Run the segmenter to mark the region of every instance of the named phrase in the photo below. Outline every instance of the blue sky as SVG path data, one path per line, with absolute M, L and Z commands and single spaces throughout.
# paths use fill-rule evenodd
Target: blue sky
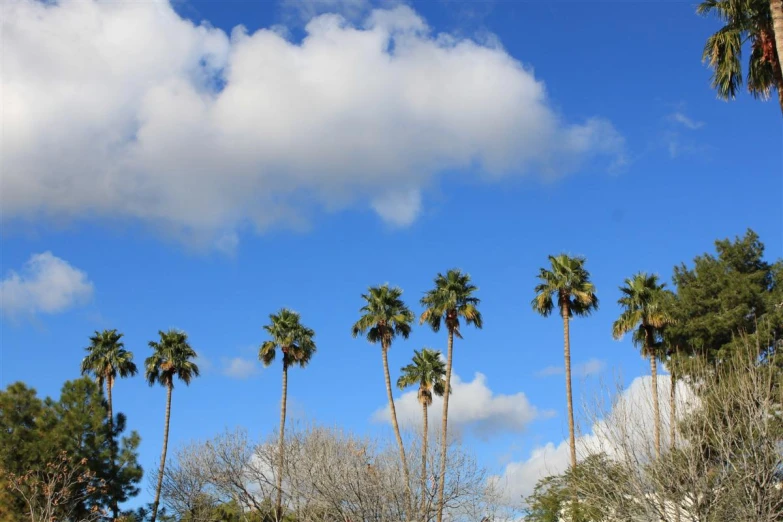
M 783 188 L 780 115 L 774 103 L 757 102 L 744 94 L 733 103 L 717 101 L 709 85 L 709 71 L 700 62 L 702 43 L 717 24 L 694 15 L 695 4 L 635 2 L 433 2 L 368 4 L 362 1 L 282 2 L 181 1 L 137 4 L 130 19 L 88 2 L 61 2 L 36 21 L 31 13 L 41 5 L 20 2 L 4 24 L 10 56 L 1 77 L 6 90 L 3 147 L 2 290 L 0 386 L 23 380 L 44 395 L 56 395 L 63 381 L 76 377 L 88 336 L 96 329 L 118 328 L 141 364 L 158 329 L 183 328 L 201 357 L 203 376 L 174 393 L 170 447 L 241 424 L 260 437 L 272 432 L 279 418 L 280 369 L 253 363 L 268 314 L 284 306 L 294 308 L 317 333 L 318 352 L 308 369 L 290 374 L 289 411 L 293 417 L 379 434 L 389 428 L 372 417 L 386 403 L 379 349 L 349 336 L 366 286 L 387 282 L 401 286 L 413 310 L 437 272 L 460 266 L 476 281 L 486 325 L 482 331 L 467 330 L 455 349 L 455 374 L 492 395 L 479 405 L 493 411 L 478 432 L 479 414 L 465 414 L 464 438 L 494 473 L 510 462 L 525 462 L 540 445 L 561 442 L 566 431 L 562 374 L 562 324 L 533 314 L 529 306 L 536 273 L 550 252 L 586 255 L 602 305 L 598 314 L 572 323 L 573 361 L 592 370 L 575 379 L 575 395 L 590 394 L 600 378 L 630 381 L 648 370 L 629 340 L 613 342 L 610 333 L 621 280 L 641 269 L 670 279 L 672 266 L 713 248 L 713 240 L 757 230 L 773 259 L 783 252 Z M 115 406 L 142 435 L 141 464 L 152 470 L 159 458 L 165 393 L 137 378 L 116 384 Z M 396 342 L 389 355 L 392 370 L 407 364 L 414 348 L 445 348 L 445 336 L 417 327 L 409 340 Z M 379 51 L 361 47 L 371 32 L 385 47 Z M 518 407 L 503 410 L 496 396 L 509 395 Z M 343 23 L 327 16 L 306 27 L 309 17 L 338 12 Z M 248 35 L 226 36 L 241 23 Z M 74 16 L 88 8 L 91 18 Z

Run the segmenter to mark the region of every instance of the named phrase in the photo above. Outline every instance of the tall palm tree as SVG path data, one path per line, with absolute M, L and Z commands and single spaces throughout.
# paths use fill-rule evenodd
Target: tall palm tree
M 400 457 L 406 484 L 406 491 L 408 508 L 412 509 L 412 496 L 409 471 L 406 459 L 404 446 L 399 428 L 393 396 L 387 353 L 396 335 L 407 339 L 411 331 L 411 324 L 415 319 L 414 314 L 401 299 L 402 292 L 401 288 L 385 285 L 371 287 L 361 297 L 365 302 L 364 306 L 360 309 L 361 317 L 352 327 L 352 334 L 354 338 L 361 334 L 365 334 L 368 341 L 373 344 L 380 343 L 385 381 L 391 415 L 391 419 L 399 450 Z
M 565 254 L 549 257 L 551 269 L 541 268 L 538 277 L 540 282 L 535 288 L 535 296 L 531 303 L 534 310 L 545 317 L 549 316 L 555 308 L 554 298 L 557 297 L 557 307 L 563 321 L 564 335 L 564 356 L 569 434 L 569 442 L 571 466 L 576 467 L 576 454 L 571 375 L 570 332 L 570 319 L 574 316 L 587 316 L 597 309 L 599 302 L 595 292 L 595 287 L 590 280 L 590 273 L 583 267 L 586 261 L 585 257 L 571 257 Z
M 674 321 L 666 310 L 664 301 L 666 297 L 664 291 L 665 283 L 660 283 L 657 275 L 641 272 L 625 280 L 625 284 L 620 289 L 622 295 L 618 302 L 624 310 L 618 319 L 614 322 L 612 331 L 613 337 L 617 340 L 621 339 L 625 333 L 633 332 L 633 340 L 634 344 L 641 347 L 643 356 L 649 358 L 652 380 L 652 392 L 654 423 L 654 440 L 656 457 L 660 455 L 660 416 L 657 383 L 657 360 L 662 357 L 660 352 L 662 328 Z
M 165 414 L 163 445 L 151 521 L 155 522 L 158 510 L 166 459 L 170 419 L 172 393 L 176 377 L 188 386 L 193 378 L 199 376 L 199 369 L 192 359 L 196 358 L 197 354 L 189 344 L 186 333 L 172 329 L 167 332 L 159 331 L 159 340 L 147 343 L 154 353 L 145 360 L 145 371 L 148 384 L 152 387 L 156 382 L 167 389 L 167 398 Z
M 434 280 L 434 288 L 426 292 L 420 303 L 425 309 L 420 318 L 420 324 L 428 323 L 434 332 L 440 331 L 441 324 L 445 323 L 448 335 L 446 371 L 446 388 L 444 395 L 442 421 L 440 471 L 438 494 L 438 501 L 437 522 L 442 522 L 443 515 L 447 446 L 448 409 L 453 358 L 453 342 L 455 336 L 462 338 L 460 330 L 460 319 L 464 320 L 466 324 L 471 324 L 480 329 L 483 325 L 482 317 L 477 307 L 481 301 L 473 295 L 479 289 L 471 283 L 470 276 L 457 269 L 451 269 L 445 274 L 438 273 Z
M 264 330 L 269 334 L 270 339 L 262 343 L 259 352 L 259 358 L 267 368 L 274 361 L 278 348 L 282 353 L 282 362 L 283 368 L 280 425 L 279 429 L 277 491 L 275 515 L 277 520 L 282 520 L 282 483 L 284 467 L 284 433 L 287 403 L 287 392 L 288 368 L 294 365 L 304 368 L 308 364 L 316 350 L 314 339 L 315 334 L 313 330 L 301 324 L 299 314 L 283 307 L 278 313 L 269 315 L 270 323 L 264 326 Z
M 125 349 L 122 341 L 123 333 L 118 333 L 116 329 L 111 330 L 95 331 L 94 335 L 90 337 L 90 345 L 85 349 L 88 353 L 83 359 L 81 365 L 81 371 L 83 375 L 91 373 L 102 388 L 105 383 L 108 405 L 108 419 L 110 426 L 113 426 L 113 413 L 112 390 L 117 377 L 123 378 L 135 375 L 138 369 L 133 361 L 133 354 Z
M 781 70 L 781 59 L 783 55 L 783 0 L 705 0 L 697 7 L 697 13 L 704 15 L 714 14 L 724 22 L 724 26 L 708 38 L 703 51 L 703 59 L 713 69 L 712 84 L 720 99 L 734 99 L 743 81 L 741 57 L 742 48 L 745 43 L 750 43 L 750 52 L 747 77 L 747 88 L 755 98 L 768 99 L 772 90 L 777 90 L 780 107 L 783 112 L 783 74 Z
M 402 374 L 397 381 L 397 386 L 401 389 L 418 384 L 418 400 L 422 406 L 423 418 L 422 452 L 421 471 L 421 506 L 420 510 L 421 520 L 426 522 L 427 518 L 426 509 L 426 482 L 427 460 L 428 430 L 428 408 L 432 404 L 433 394 L 443 396 L 446 386 L 446 366 L 441 357 L 441 352 L 425 348 L 420 352 L 414 350 L 413 362 L 401 369 Z
M 86 347 L 87 354 L 83 359 L 81 365 L 81 374 L 91 373 L 102 388 L 105 383 L 108 408 L 107 412 L 111 443 L 111 463 L 114 468 L 116 452 L 114 434 L 112 390 L 117 377 L 123 378 L 135 375 L 138 369 L 133 361 L 133 354 L 125 349 L 122 341 L 123 333 L 118 333 L 116 329 L 100 331 L 96 331 L 90 338 L 90 346 Z M 117 519 L 119 512 L 118 503 L 113 499 L 112 504 L 113 519 Z

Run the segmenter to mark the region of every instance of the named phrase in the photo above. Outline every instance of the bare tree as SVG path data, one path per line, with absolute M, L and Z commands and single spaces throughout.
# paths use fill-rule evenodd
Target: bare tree
M 408 504 L 404 475 L 395 445 L 389 441 L 354 435 L 337 429 L 313 426 L 291 429 L 286 436 L 283 483 L 285 512 L 297 522 L 399 522 L 405 516 Z M 241 506 L 246 514 L 273 513 L 271 500 L 277 492 L 278 444 L 274 438 L 260 443 L 251 443 L 243 430 L 224 433 L 206 442 L 193 443 L 177 451 L 164 478 L 163 502 L 173 512 L 196 522 L 195 514 L 200 508 L 205 513 L 222 504 L 233 502 Z M 449 450 L 444 500 L 449 521 L 469 521 L 500 519 L 504 509 L 500 487 L 488 481 L 488 473 L 462 448 L 453 445 Z M 417 491 L 416 505 L 425 504 L 427 521 L 435 519 L 437 511 L 437 485 L 440 479 L 437 473 L 440 453 L 428 451 L 429 469 L 435 471 L 428 477 L 426 492 Z M 414 458 L 421 458 L 421 445 L 415 440 L 407 449 Z
M 9 490 L 23 499 L 27 507 L 31 522 L 50 522 L 60 520 L 74 520 L 77 513 L 81 522 L 90 522 L 102 519 L 106 514 L 97 504 L 90 507 L 86 513 L 80 512 L 83 505 L 98 489 L 106 486 L 105 482 L 96 479 L 95 473 L 86 468 L 87 459 L 73 461 L 64 450 L 41 469 L 32 470 L 20 475 L 10 472 L 6 474 Z
M 595 402 L 591 412 L 593 433 L 580 439 L 580 465 L 557 484 L 576 496 L 582 520 L 606 522 L 621 521 L 646 522 L 711 522 L 715 521 L 770 522 L 783 520 L 783 413 L 779 388 L 781 374 L 777 367 L 760 363 L 755 351 L 747 344 L 740 354 L 722 360 L 717 366 L 704 364 L 690 374 L 687 385 L 692 401 L 678 404 L 677 440 L 668 444 L 664 452 L 657 458 L 650 427 L 642 410 L 652 407 L 629 401 L 627 394 L 618 394 L 608 409 Z M 574 519 L 568 496 L 563 495 L 563 520 Z

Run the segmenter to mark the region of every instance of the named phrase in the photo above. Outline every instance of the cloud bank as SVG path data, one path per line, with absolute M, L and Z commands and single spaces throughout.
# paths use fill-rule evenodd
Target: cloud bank
M 552 108 L 542 82 L 498 45 L 433 33 L 422 18 L 408 6 L 374 10 L 351 24 L 339 15 L 321 14 L 308 22 L 301 42 L 287 40 L 285 27 L 261 29 L 251 34 L 239 26 L 230 33 L 182 19 L 167 2 L 124 2 L 16 0 L 5 4 L 3 25 L 4 61 L 0 82 L 4 99 L 3 188 L 0 199 L 6 219 L 22 220 L 108 218 L 140 222 L 186 241 L 226 250 L 236 247 L 238 231 L 303 226 L 315 212 L 332 212 L 347 208 L 371 209 L 386 222 L 402 227 L 413 222 L 422 210 L 424 192 L 445 171 L 473 170 L 490 177 L 531 172 L 548 177 L 566 174 L 595 159 L 607 164 L 622 163 L 623 139 L 610 122 L 597 117 L 569 123 Z
M 530 422 L 537 418 L 551 416 L 552 412 L 542 412 L 530 403 L 525 394 L 521 392 L 511 395 L 497 394 L 488 387 L 486 376 L 477 372 L 471 382 L 464 382 L 457 374 L 452 374 L 452 392 L 449 402 L 449 433 L 468 431 L 483 439 L 487 439 L 495 435 L 524 432 Z M 417 398 L 417 389 L 413 388 L 394 400 L 399 424 L 404 427 L 422 429 L 422 408 Z M 391 423 L 390 410 L 387 404 L 372 415 L 372 421 Z M 430 410 L 438 419 L 443 407 L 442 398 L 434 397 Z M 440 423 L 430 421 L 430 426 L 434 431 Z
M 94 288 L 86 273 L 72 266 L 66 261 L 55 256 L 50 251 L 32 255 L 19 272 L 10 271 L 0 283 L 0 310 L 2 314 L 13 317 L 23 315 L 35 315 L 39 313 L 52 314 L 62 312 L 74 306 L 88 302 L 92 297 Z

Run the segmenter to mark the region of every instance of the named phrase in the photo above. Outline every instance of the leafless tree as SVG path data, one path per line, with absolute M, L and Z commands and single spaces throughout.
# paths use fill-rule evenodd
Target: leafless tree
M 715 521 L 774 522 L 783 520 L 783 416 L 779 385 L 781 375 L 778 368 L 760 363 L 753 350 L 747 349 L 740 354 L 722 361 L 718 366 L 703 364 L 700 370 L 692 371 L 687 386 L 693 399 L 678 406 L 676 444 L 669 443 L 659 458 L 655 458 L 646 411 L 651 409 L 637 402 L 629 403 L 627 395 L 619 393 L 608 408 L 594 404 L 591 413 L 594 434 L 580 438 L 581 468 L 569 476 L 568 484 L 582 508 L 593 507 L 595 516 L 589 520 L 648 522 L 711 522 Z
M 287 435 L 283 482 L 286 511 L 290 517 L 300 522 L 397 522 L 415 517 L 408 517 L 404 478 L 395 446 L 387 441 L 358 436 L 337 429 L 311 426 L 289 430 Z M 243 430 L 224 433 L 206 442 L 194 443 L 177 451 L 164 477 L 163 499 L 167 508 L 181 517 L 187 514 L 189 520 L 197 520 L 194 513 L 201 508 L 206 512 L 224 502 L 235 501 L 247 512 L 274 513 L 268 509 L 276 489 L 277 447 L 275 438 L 259 443 L 251 443 Z M 465 450 L 454 444 L 449 450 L 445 492 L 447 519 L 456 521 L 500 520 L 504 509 L 499 486 L 488 481 L 488 474 Z M 436 487 L 440 477 L 434 474 L 429 477 L 426 492 L 417 491 L 416 505 L 420 505 L 423 493 L 427 512 L 427 522 L 436 516 Z M 437 450 L 428 453 L 431 470 L 437 470 L 440 456 Z M 415 458 L 420 459 L 420 445 L 412 440 L 407 451 Z
M 97 489 L 105 486 L 104 482 L 96 479 L 95 474 L 86 467 L 86 459 L 75 461 L 65 452 L 61 452 L 41 469 L 29 471 L 20 475 L 8 472 L 5 478 L 12 493 L 20 496 L 26 504 L 31 522 L 48 522 L 73 520 L 76 513 Z M 80 522 L 92 522 L 102 519 L 106 514 L 95 504 L 87 513 L 79 513 Z

